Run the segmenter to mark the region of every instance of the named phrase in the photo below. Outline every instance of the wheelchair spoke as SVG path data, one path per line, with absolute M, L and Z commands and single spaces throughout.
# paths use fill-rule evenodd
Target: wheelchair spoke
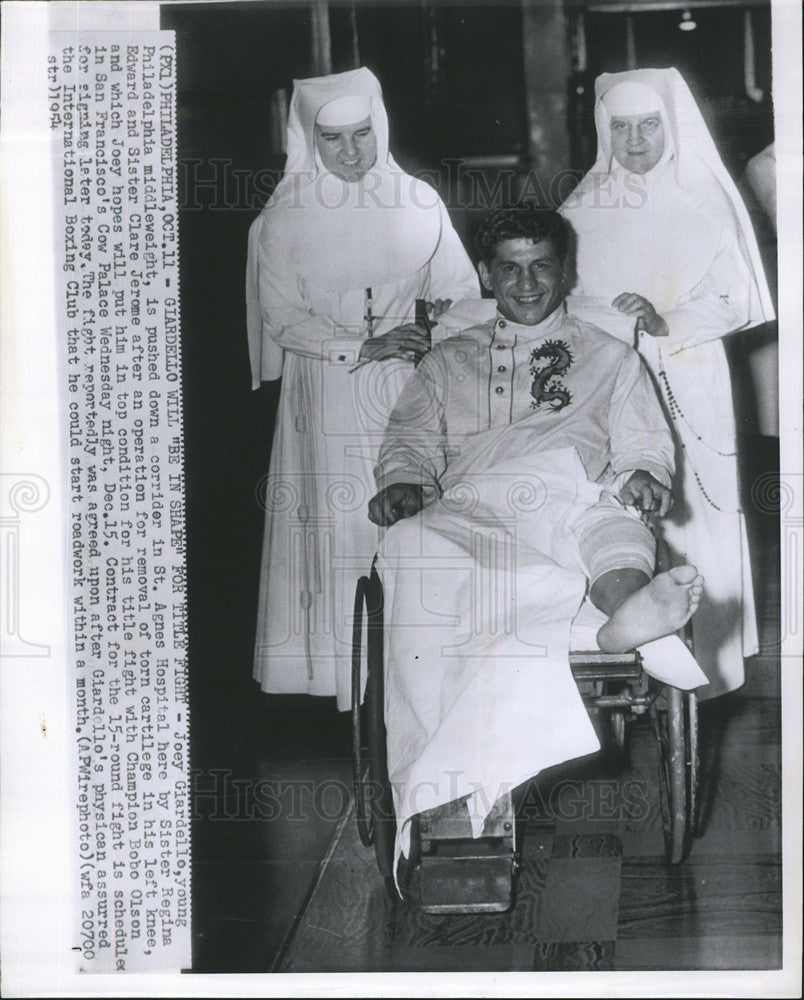
M 669 757 L 669 741 L 667 731 L 667 711 L 657 709 L 655 702 L 650 711 L 650 717 L 655 739 L 658 760 L 659 782 L 659 794 L 663 833 L 666 845 L 669 841 L 671 828 L 671 802 L 672 790 Z

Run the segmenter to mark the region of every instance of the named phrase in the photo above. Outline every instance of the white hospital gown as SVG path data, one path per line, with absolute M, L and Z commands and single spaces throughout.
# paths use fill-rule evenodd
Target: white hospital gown
M 476 435 L 495 427 L 510 427 L 512 434 L 524 428 L 536 429 L 539 452 L 574 447 L 590 482 L 623 477 L 637 469 L 643 469 L 668 486 L 673 464 L 673 449 L 669 431 L 644 364 L 633 350 L 594 326 L 567 314 L 562 305 L 540 324 L 524 327 L 500 316 L 442 342 L 423 360 L 392 413 L 375 474 L 379 488 L 395 482 L 421 482 L 433 494 L 450 486 L 463 447 Z
M 559 309 L 539 325 L 526 328 L 499 317 L 438 344 L 407 383 L 392 414 L 375 472 L 379 488 L 401 482 L 421 483 L 429 502 L 417 516 L 393 524 L 382 541 L 377 564 L 385 592 L 386 714 L 388 761 L 398 824 L 397 852 L 407 852 L 411 815 L 471 793 L 470 816 L 476 833 L 497 797 L 545 767 L 597 750 L 598 744 L 568 665 L 570 626 L 583 599 L 588 581 L 572 528 L 578 517 L 638 468 L 669 484 L 673 466 L 671 437 L 643 364 L 631 348 Z

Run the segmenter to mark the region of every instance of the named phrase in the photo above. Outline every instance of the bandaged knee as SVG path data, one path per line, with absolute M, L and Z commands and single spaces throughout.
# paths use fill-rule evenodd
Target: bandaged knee
M 653 534 L 637 515 L 613 502 L 597 503 L 580 519 L 575 529 L 580 554 L 592 585 L 606 573 L 626 569 L 640 570 L 651 579 L 654 573 L 656 544 Z

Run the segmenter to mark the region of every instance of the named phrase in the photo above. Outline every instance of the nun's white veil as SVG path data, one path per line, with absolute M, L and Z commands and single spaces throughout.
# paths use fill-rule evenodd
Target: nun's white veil
M 644 294 L 661 314 L 704 277 L 722 226 L 733 230 L 753 280 L 750 298 L 750 326 L 774 319 L 774 310 L 752 226 L 740 195 L 722 161 L 698 107 L 684 79 L 675 68 L 637 70 L 615 74 L 602 74 L 596 81 L 595 121 L 598 139 L 597 162 L 560 209 L 579 233 L 579 273 L 586 276 L 584 291 L 615 296 L 625 290 Z M 665 128 L 665 147 L 659 163 L 645 175 L 630 174 L 613 158 L 609 126 L 613 115 L 659 112 Z
M 363 68 L 329 76 L 295 81 L 289 113 L 287 163 L 284 175 L 265 209 L 266 238 L 278 252 L 289 253 L 292 269 L 313 286 L 331 291 L 341 291 L 370 287 L 404 279 L 424 266 L 432 257 L 439 241 L 441 225 L 440 202 L 432 188 L 402 171 L 389 153 L 387 117 L 378 81 L 368 69 Z M 377 141 L 376 163 L 359 182 L 349 183 L 324 170 L 316 153 L 314 126 L 322 107 L 344 97 L 370 98 L 370 115 Z
M 253 387 L 282 375 L 283 352 L 263 323 L 258 290 L 260 254 L 266 254 L 295 274 L 301 286 L 335 293 L 403 281 L 430 261 L 441 239 L 441 202 L 433 188 L 401 170 L 389 152 L 387 117 L 378 80 L 367 68 L 359 69 L 323 77 L 295 80 L 288 118 L 286 168 L 282 179 L 249 232 L 246 284 L 247 325 Z M 359 182 L 349 183 L 324 170 L 316 149 L 314 127 L 321 109 L 345 98 L 366 98 L 370 103 L 370 115 L 377 142 L 376 163 Z M 364 102 L 356 101 L 357 114 L 363 115 Z

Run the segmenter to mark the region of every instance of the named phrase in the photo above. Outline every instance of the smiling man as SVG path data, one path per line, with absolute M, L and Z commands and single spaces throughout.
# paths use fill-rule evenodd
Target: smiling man
M 675 684 L 695 687 L 704 677 L 694 665 L 685 681 L 676 674 L 683 642 L 672 635 L 696 610 L 704 580 L 690 564 L 654 576 L 655 542 L 643 519 L 668 512 L 674 447 L 646 369 L 633 348 L 565 312 L 564 298 L 572 282 L 569 224 L 557 213 L 526 205 L 491 213 L 476 239 L 482 283 L 496 296 L 497 316 L 438 343 L 423 359 L 406 384 L 391 415 L 375 471 L 379 491 L 369 503 L 370 520 L 387 527 L 375 563 L 384 588 L 385 699 L 388 761 L 398 825 L 397 850 L 407 854 L 411 818 L 417 813 L 469 795 L 476 834 L 496 797 L 547 767 L 596 750 L 598 743 L 569 668 L 570 631 L 587 594 L 596 611 L 584 607 L 581 618 L 592 623 L 583 640 L 615 654 L 640 646 L 646 670 L 661 673 L 655 657 L 673 646 L 668 666 Z
M 489 472 L 482 465 L 501 446 L 513 456 L 525 434 L 530 467 L 538 474 L 541 454 L 570 461 L 568 475 L 581 477 L 566 490 L 593 497 L 592 502 L 568 512 L 561 531 L 573 536 L 578 546 L 578 565 L 589 579 L 591 603 L 610 618 L 597 635 L 601 649 L 617 653 L 671 633 L 687 622 L 698 603 L 702 581 L 694 567 L 683 566 L 653 578 L 655 540 L 643 521 L 649 515 L 662 517 L 671 509 L 670 480 L 673 470 L 673 445 L 650 380 L 636 352 L 602 331 L 567 314 L 563 301 L 572 284 L 571 229 L 558 213 L 527 204 L 490 213 L 476 236 L 481 281 L 497 300 L 497 318 L 443 341 L 424 359 L 404 389 L 391 417 L 375 471 L 379 491 L 369 503 L 369 518 L 379 525 L 389 525 L 414 515 L 449 489 L 456 477 Z

